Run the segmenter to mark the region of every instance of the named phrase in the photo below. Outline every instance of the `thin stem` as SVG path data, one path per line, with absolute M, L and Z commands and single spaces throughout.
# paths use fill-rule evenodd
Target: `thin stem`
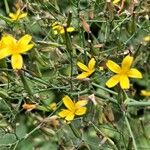
M 33 96 L 33 94 L 32 90 L 28 84 L 28 83 L 22 71 L 21 70 L 17 73 L 19 73 L 21 81 L 22 81 L 24 88 L 28 93 L 31 98 Z
M 134 107 L 140 106 L 138 107 L 150 106 L 150 102 L 141 102 L 133 101 L 131 102 L 132 101 L 126 103 L 127 106 L 136 106 Z
M 134 150 L 138 150 L 137 147 L 136 143 L 132 130 L 128 119 L 125 112 L 123 110 L 123 113 L 127 127 L 130 135 L 131 136 L 134 148 Z
M 106 88 L 99 85 L 95 83 L 92 83 L 92 85 L 101 89 L 112 94 L 117 95 L 118 95 L 118 93 L 109 89 Z
M 4 0 L 5 7 L 7 15 L 8 13 L 9 15 L 10 10 L 9 12 L 9 6 L 7 0 Z

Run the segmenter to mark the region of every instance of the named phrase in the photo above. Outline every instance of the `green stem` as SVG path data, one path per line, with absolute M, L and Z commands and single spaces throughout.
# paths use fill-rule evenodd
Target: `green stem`
M 117 95 L 119 94 L 111 90 L 101 86 L 95 83 L 92 83 L 92 85 L 101 89 L 112 94 Z
M 9 15 L 10 10 L 9 12 L 9 6 L 7 0 L 4 0 L 5 7 L 7 15 L 8 13 Z
M 28 84 L 28 83 L 21 69 L 18 73 L 19 73 L 20 77 L 21 80 L 25 89 L 28 93 L 30 97 L 33 97 L 33 93 L 29 85 Z
M 72 123 L 69 124 L 69 125 L 72 131 L 76 137 L 81 139 L 82 138 L 82 134 L 79 132 L 80 131 L 76 129 Z
M 133 106 L 137 107 L 137 106 L 141 107 L 144 106 L 142 107 L 146 106 L 150 106 L 150 102 L 135 102 L 137 101 L 133 102 L 135 101 L 131 102 L 131 101 L 125 104 L 128 106 Z
M 96 91 L 95 96 L 105 99 L 105 102 L 109 101 L 113 103 L 118 105 L 117 99 L 116 101 L 114 98 L 108 97 L 99 93 L 98 94 Z
M 72 45 L 71 40 L 67 31 L 67 25 L 64 26 L 65 34 L 65 41 L 67 50 L 70 56 L 71 72 L 71 76 L 70 74 L 71 78 L 73 75 L 73 62 L 72 49 Z M 73 88 L 72 79 L 70 83 L 71 85 L 71 90 Z
M 123 110 L 123 113 L 127 127 L 130 135 L 131 136 L 134 148 L 134 150 L 138 150 L 137 147 L 136 143 L 132 130 L 128 119 L 125 112 Z

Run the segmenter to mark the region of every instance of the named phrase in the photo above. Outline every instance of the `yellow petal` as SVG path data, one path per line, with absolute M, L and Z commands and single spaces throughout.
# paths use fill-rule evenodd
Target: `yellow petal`
M 129 89 L 130 86 L 129 79 L 126 75 L 122 75 L 120 78 L 120 85 L 122 89 Z
M 128 76 L 132 78 L 142 78 L 142 76 L 141 72 L 140 72 L 136 69 L 135 68 L 131 68 L 129 72 L 128 71 Z
M 110 88 L 113 87 L 118 84 L 120 80 L 120 76 L 119 75 L 115 75 L 113 76 L 106 82 L 106 86 Z
M 27 16 L 27 13 L 23 13 L 19 15 L 18 18 L 19 19 L 23 18 Z
M 17 45 L 24 46 L 29 45 L 27 44 L 31 41 L 32 37 L 33 36 L 31 36 L 27 34 L 25 35 L 19 39 L 17 43 L 19 44 Z
M 27 44 L 31 41 L 32 37 L 33 36 L 27 35 L 24 36 L 19 40 L 17 44 L 19 45 L 17 45 L 17 49 L 18 51 L 16 52 L 20 53 L 24 53 L 31 49 L 33 49 L 31 48 L 35 45 L 33 44 Z
M 70 112 L 69 110 L 65 109 L 62 110 L 62 111 L 58 113 L 59 116 L 63 118 L 67 116 Z
M 68 27 L 67 30 L 67 32 L 73 32 L 75 29 L 72 27 Z
M 92 74 L 88 72 L 84 72 L 80 74 L 75 78 L 79 79 L 83 79 L 86 78 Z
M 4 35 L 2 38 L 2 42 L 5 47 L 9 47 L 10 49 L 14 49 L 13 48 L 16 44 L 16 39 L 14 38 L 10 35 Z
M 112 72 L 119 73 L 121 68 L 120 67 L 119 65 L 114 62 L 110 60 L 108 60 L 106 64 L 106 65 Z
M 87 100 L 80 100 L 76 103 L 75 104 L 75 108 L 77 109 L 82 107 L 86 105 L 87 104 Z
M 54 22 L 53 24 L 52 22 L 52 27 L 53 27 L 60 24 L 59 22 Z
M 24 54 L 25 53 L 33 48 L 34 44 L 30 44 L 26 46 L 25 46 L 21 49 L 19 50 L 22 50 L 18 52 Z
M 96 61 L 95 60 L 93 57 L 89 62 L 88 65 L 89 70 L 93 70 L 95 66 Z
M 12 13 L 9 13 L 9 17 L 13 20 L 16 20 L 16 15 Z
M 89 70 L 87 66 L 80 62 L 77 62 L 78 67 L 84 71 L 87 71 L 88 73 Z
M 53 30 L 57 29 L 55 30 L 59 29 L 57 30 L 64 28 L 60 25 L 56 25 L 52 27 Z
M 73 111 L 75 109 L 75 105 L 69 96 L 66 95 L 63 99 L 63 102 L 66 107 L 70 110 Z
M 11 55 L 11 51 L 7 48 L 2 48 L 4 49 L 0 49 L 0 59 L 2 59 Z
M 64 34 L 65 31 L 63 27 L 62 26 L 62 30 L 61 28 L 59 32 L 61 33 L 59 34 Z
M 144 37 L 144 41 L 148 42 L 149 40 L 150 42 L 150 35 Z
M 16 13 L 17 18 L 18 17 L 21 11 L 20 8 L 19 8 Z
M 75 114 L 78 115 L 84 115 L 86 113 L 87 109 L 86 107 L 82 107 L 80 108 L 77 110 L 76 110 Z
M 65 120 L 70 121 L 72 121 L 73 120 L 75 115 L 73 114 L 75 113 L 70 112 L 70 114 L 69 112 L 65 118 Z
M 12 54 L 11 60 L 12 68 L 15 69 L 21 69 L 23 65 L 23 59 L 21 55 L 19 54 L 14 54 L 13 56 Z
M 116 4 L 122 0 L 114 0 L 113 3 L 114 4 Z
M 149 91 L 145 90 L 142 90 L 141 93 L 142 96 L 148 96 L 146 97 L 150 96 L 150 89 Z
M 133 61 L 133 57 L 132 57 L 129 55 L 127 55 L 123 60 L 121 66 L 122 64 L 122 70 L 127 71 L 129 70 L 131 66 Z

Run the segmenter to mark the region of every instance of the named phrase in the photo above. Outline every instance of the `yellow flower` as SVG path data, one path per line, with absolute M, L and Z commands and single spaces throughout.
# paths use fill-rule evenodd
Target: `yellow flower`
M 52 24 L 52 28 L 54 31 L 54 33 L 55 35 L 60 34 L 64 34 L 65 31 L 63 25 L 62 25 L 58 22 L 56 22 Z M 67 32 L 73 32 L 75 29 L 72 27 L 67 27 Z
M 76 77 L 79 79 L 83 79 L 89 77 L 95 70 L 95 64 L 96 62 L 94 58 L 93 58 L 89 61 L 88 65 L 89 66 L 87 66 L 80 62 L 77 62 L 77 65 L 84 71 Z
M 21 19 L 27 16 L 27 13 L 21 13 L 21 10 L 19 8 L 16 13 L 9 13 L 9 17 L 10 17 L 12 21 L 16 21 Z
M 117 64 L 114 62 L 110 60 L 107 61 L 106 66 L 113 72 L 117 74 L 115 75 L 109 79 L 106 83 L 106 84 L 109 88 L 113 87 L 119 83 L 120 83 L 121 88 L 124 89 L 129 89 L 130 85 L 128 76 L 129 77 L 134 78 L 142 78 L 142 74 L 136 69 L 134 68 L 130 68 L 132 64 L 133 60 L 133 57 L 132 57 L 128 55 L 128 56 L 125 57 L 122 62 L 121 67 Z
M 11 55 L 13 56 L 11 56 L 11 60 L 12 68 L 15 69 L 21 69 L 23 65 L 23 59 L 21 55 L 22 54 L 24 54 L 28 51 L 34 46 L 33 44 L 29 44 L 30 40 L 31 42 L 32 37 L 29 35 L 27 34 L 20 39 L 18 41 L 10 35 L 6 35 L 2 37 L 1 42 L 2 43 L 0 49 L 0 59 L 2 59 Z
M 150 90 L 142 90 L 141 93 L 142 96 L 148 96 L 146 97 L 150 96 Z
M 22 105 L 23 109 L 27 109 L 25 110 L 30 111 L 36 108 L 36 104 L 29 104 L 25 103 Z
M 70 97 L 69 96 L 65 96 L 63 99 L 63 101 L 64 105 L 68 108 L 66 109 L 62 109 L 61 113 L 60 111 L 58 115 L 63 118 L 65 118 L 65 120 L 70 121 L 74 119 L 75 115 L 80 116 L 85 114 L 87 109 L 88 108 L 84 107 L 87 103 L 87 100 L 80 100 L 77 102 L 76 103 L 72 101 Z

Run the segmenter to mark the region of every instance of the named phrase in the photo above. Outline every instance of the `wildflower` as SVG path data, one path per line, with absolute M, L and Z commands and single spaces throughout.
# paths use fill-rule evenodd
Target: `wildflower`
M 79 79 L 83 79 L 89 77 L 95 70 L 95 64 L 96 62 L 94 58 L 93 58 L 89 61 L 88 65 L 89 66 L 87 66 L 80 62 L 77 62 L 77 65 L 84 71 L 76 77 Z
M 148 96 L 146 97 L 150 96 L 150 90 L 142 90 L 141 93 L 142 96 Z
M 49 105 L 49 106 L 51 110 L 55 111 L 57 107 L 57 104 L 54 102 Z
M 84 107 L 87 103 L 87 101 L 85 100 L 80 100 L 77 102 L 76 103 L 72 101 L 70 97 L 69 96 L 65 96 L 63 99 L 63 101 L 64 105 L 68 108 L 66 109 L 62 109 L 62 110 L 58 115 L 63 118 L 65 118 L 65 120 L 70 121 L 74 119 L 75 115 L 80 116 L 85 114 L 87 109 L 88 108 Z
M 36 108 L 36 104 L 29 104 L 25 103 L 22 105 L 23 109 L 27 109 L 25 110 L 30 111 Z
M 21 10 L 19 8 L 16 13 L 9 13 L 9 17 L 10 17 L 12 21 L 17 21 L 27 16 L 27 13 L 21 13 Z
M 117 74 L 115 75 L 109 79 L 106 83 L 106 84 L 109 88 L 113 87 L 119 83 L 120 83 L 121 88 L 124 89 L 129 89 L 130 85 L 128 76 L 129 77 L 134 78 L 142 78 L 142 75 L 137 69 L 133 68 L 130 69 L 131 66 L 133 61 L 133 57 L 132 57 L 128 55 L 128 56 L 125 57 L 122 62 L 121 67 L 117 64 L 114 62 L 110 60 L 107 61 L 106 66 L 113 72 Z
M 28 51 L 34 46 L 33 44 L 29 44 L 30 40 L 31 42 L 32 37 L 29 35 L 27 34 L 20 39 L 18 41 L 10 35 L 6 35 L 2 37 L 1 42 L 2 43 L 0 49 L 0 59 L 2 59 L 11 55 L 13 56 L 11 56 L 11 60 L 12 68 L 15 69 L 21 69 L 23 65 L 23 59 L 21 55 L 22 54 L 24 54 Z
M 62 25 L 58 22 L 56 22 L 52 24 L 52 28 L 54 31 L 54 33 L 55 35 L 60 34 L 64 34 L 65 32 L 63 25 Z M 73 32 L 75 29 L 72 27 L 67 27 L 66 31 L 67 29 L 67 32 Z

